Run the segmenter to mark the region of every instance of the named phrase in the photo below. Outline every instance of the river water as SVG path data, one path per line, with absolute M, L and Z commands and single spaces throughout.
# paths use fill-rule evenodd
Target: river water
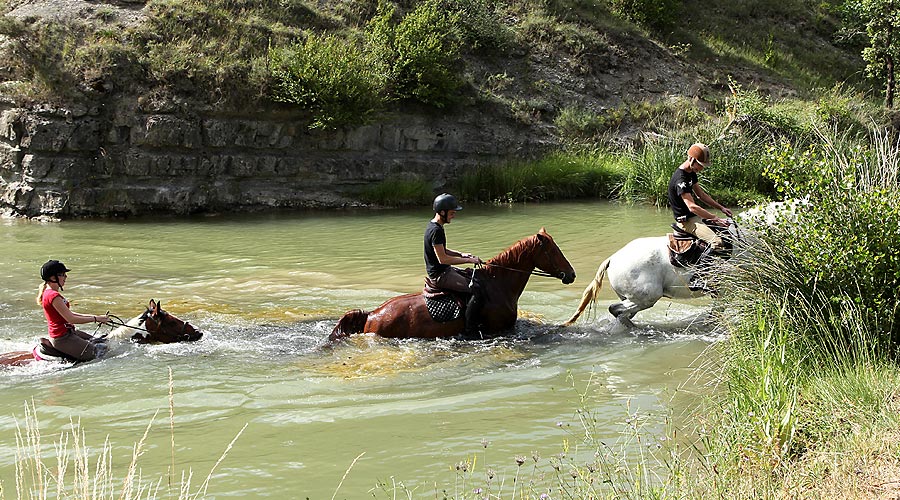
M 23 425 L 25 404 L 34 401 L 45 446 L 79 418 L 88 444 L 99 449 L 108 436 L 117 470 L 127 469 L 134 445 L 150 425 L 145 451 L 138 463 L 144 478 L 168 478 L 174 438 L 176 479 L 190 469 L 198 486 L 235 436 L 247 425 L 209 481 L 209 495 L 221 498 L 390 498 L 376 482 L 401 482 L 419 498 L 433 498 L 436 491 L 460 492 L 457 464 L 469 459 L 479 474 L 488 466 L 509 483 L 516 470 L 515 457 L 554 457 L 581 434 L 577 412 L 582 395 L 597 421 L 598 431 L 610 444 L 622 440 L 626 419 L 638 411 L 653 415 L 646 427 L 651 435 L 660 434 L 665 413 L 678 414 L 696 395 L 695 366 L 716 335 L 696 326 L 709 302 L 674 303 L 664 300 L 636 317 L 637 330 L 623 331 L 607 320 L 606 306 L 614 299 L 606 284 L 596 316 L 567 329 L 558 326 L 575 310 L 583 290 L 603 260 L 634 237 L 665 234 L 671 219 L 667 211 L 591 201 L 494 207 L 468 206 L 447 229 L 449 247 L 488 258 L 544 226 L 579 273 L 575 284 L 566 286 L 550 278 L 532 277 L 520 301 L 520 322 L 511 338 L 487 341 L 390 341 L 364 336 L 330 348 L 324 343 L 338 316 L 353 308 L 371 309 L 392 296 L 421 289 L 423 272 L 421 240 L 429 210 L 355 210 L 332 213 L 302 212 L 50 223 L 0 219 L 0 351 L 27 350 L 47 328 L 35 299 L 40 265 L 49 258 L 61 259 L 71 270 L 65 292 L 76 311 L 95 315 L 109 311 L 124 318 L 139 314 L 150 298 L 207 333 L 198 343 L 161 346 L 113 345 L 107 359 L 65 369 L 46 365 L 0 370 L 0 477 L 6 498 L 15 498 L 16 425 Z M 173 377 L 175 434 L 169 428 L 169 369 Z

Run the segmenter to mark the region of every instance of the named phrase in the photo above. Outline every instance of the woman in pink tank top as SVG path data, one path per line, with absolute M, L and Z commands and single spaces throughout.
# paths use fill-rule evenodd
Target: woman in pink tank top
M 51 344 L 58 350 L 80 361 L 88 361 L 102 356 L 106 351 L 106 344 L 99 339 L 76 329 L 74 324 L 95 323 L 105 324 L 109 321 L 109 317 L 105 315 L 89 315 L 77 313 L 71 310 L 68 301 L 60 293 L 63 289 L 69 270 L 65 265 L 57 260 L 50 260 L 41 267 L 41 277 L 44 281 L 41 286 L 36 301 L 41 305 L 48 323 L 48 332 Z

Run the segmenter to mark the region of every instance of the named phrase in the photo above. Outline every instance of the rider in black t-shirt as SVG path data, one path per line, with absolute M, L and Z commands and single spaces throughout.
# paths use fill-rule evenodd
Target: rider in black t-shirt
M 427 275 L 426 282 L 433 287 L 443 289 L 472 294 L 466 309 L 466 334 L 474 334 L 478 331 L 479 315 L 483 302 L 478 287 L 469 288 L 470 280 L 462 271 L 452 265 L 469 263 L 476 264 L 481 264 L 482 260 L 474 255 L 449 249 L 446 245 L 446 237 L 443 226 L 450 223 L 455 216 L 457 211 L 462 209 L 454 196 L 444 193 L 435 198 L 433 204 L 434 217 L 429 221 L 424 234 L 424 257 Z
M 704 223 L 702 219 L 708 219 L 711 223 L 721 226 L 728 226 L 728 221 L 721 219 L 699 205 L 696 201 L 697 198 L 710 206 L 717 208 L 730 218 L 733 214 L 729 209 L 720 204 L 704 191 L 699 183 L 697 174 L 711 163 L 709 147 L 700 143 L 694 143 L 687 152 L 688 158 L 674 172 L 669 182 L 668 189 L 668 200 L 679 228 L 711 244 L 717 251 L 724 247 L 722 239 Z

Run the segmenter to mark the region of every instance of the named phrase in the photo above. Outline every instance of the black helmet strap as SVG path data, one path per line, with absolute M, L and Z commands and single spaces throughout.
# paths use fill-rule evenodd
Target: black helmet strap
M 48 281 L 52 283 L 56 283 L 59 287 L 60 290 L 64 290 L 63 285 L 59 282 L 58 278 L 59 274 L 53 274 Z

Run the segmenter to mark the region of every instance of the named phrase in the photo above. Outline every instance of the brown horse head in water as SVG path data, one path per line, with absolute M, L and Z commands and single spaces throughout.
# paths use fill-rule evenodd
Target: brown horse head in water
M 531 275 L 537 274 L 560 279 L 565 285 L 575 281 L 575 271 L 551 236 L 542 228 L 537 234 L 522 239 L 485 263 L 483 268 L 475 271 L 485 299 L 485 304 L 481 312 L 485 334 L 495 334 L 512 329 L 517 318 L 517 303 Z M 403 295 L 389 300 L 370 312 L 357 309 L 347 313 L 340 319 L 329 337 L 332 341 L 357 333 L 371 333 L 390 338 L 426 338 L 449 337 L 458 335 L 464 330 L 464 318 L 441 323 L 434 321 L 426 306 L 424 295 L 420 293 Z
M 189 323 L 180 319 L 168 312 L 163 310 L 160 303 L 151 299 L 144 313 L 121 325 L 109 334 L 109 338 L 129 338 L 132 342 L 140 344 L 173 343 L 198 340 L 203 336 L 202 332 Z M 35 361 L 35 352 L 40 352 L 41 343 L 31 351 L 19 351 L 0 354 L 0 366 L 23 366 Z
M 137 331 L 130 337 L 133 342 L 140 344 L 165 343 L 173 343 L 199 340 L 203 334 L 189 323 L 178 318 L 168 312 L 163 310 L 160 302 L 150 300 L 148 307 L 142 315 L 138 317 Z

